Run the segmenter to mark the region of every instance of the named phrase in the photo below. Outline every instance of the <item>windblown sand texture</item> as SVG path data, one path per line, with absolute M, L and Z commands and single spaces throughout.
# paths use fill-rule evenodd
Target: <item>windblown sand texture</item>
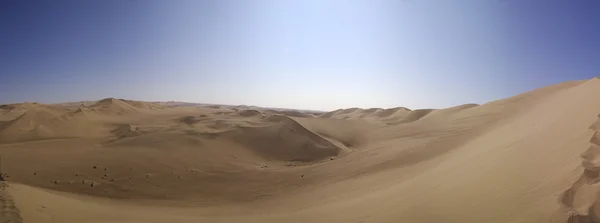
M 27 103 L 0 106 L 0 151 L 4 182 L 0 188 L 0 222 L 56 222 L 64 223 L 95 222 L 299 222 L 403 222 L 488 223 L 577 222 L 598 223 L 600 214 L 600 120 L 600 79 L 562 83 L 482 105 L 468 104 L 444 109 L 372 108 L 368 109 L 354 108 L 321 113 L 266 109 L 250 106 L 196 105 L 176 102 L 154 103 L 108 98 L 99 101 L 50 105 Z

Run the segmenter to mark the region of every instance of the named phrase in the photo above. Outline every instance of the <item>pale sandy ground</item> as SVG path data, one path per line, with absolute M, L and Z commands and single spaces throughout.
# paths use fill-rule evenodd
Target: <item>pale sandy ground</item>
M 283 113 L 267 109 L 222 108 L 218 106 L 177 106 L 111 99 L 80 104 L 48 105 L 29 103 L 0 106 L 0 152 L 6 183 L 0 189 L 0 222 L 144 222 L 395 222 L 525 222 L 600 222 L 595 216 L 600 216 L 599 184 L 600 156 L 600 132 L 597 139 L 593 137 L 600 128 L 600 121 L 596 124 L 600 110 L 600 79 L 562 83 L 483 105 L 469 104 L 440 110 L 380 109 L 345 109 L 319 115 L 288 111 Z

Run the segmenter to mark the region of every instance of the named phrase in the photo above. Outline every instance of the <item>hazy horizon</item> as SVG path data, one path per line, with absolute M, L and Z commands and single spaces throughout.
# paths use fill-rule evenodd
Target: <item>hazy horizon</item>
M 393 1 L 184 1 L 4 1 L 0 2 L 0 69 L 0 104 L 28 101 L 51 103 L 100 99 L 109 97 L 149 101 L 174 101 L 317 110 L 331 110 L 354 107 L 406 107 L 411 109 L 448 107 L 468 103 L 485 103 L 564 81 L 587 79 L 600 75 L 600 28 L 600 2 L 596 1 Z

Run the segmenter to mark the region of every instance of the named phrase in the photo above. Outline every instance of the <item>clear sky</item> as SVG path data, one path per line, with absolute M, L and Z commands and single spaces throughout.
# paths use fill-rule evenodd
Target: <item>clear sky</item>
M 118 0 L 51 0 L 0 0 L 0 103 L 35 101 L 46 103 L 99 99 L 109 97 L 156 101 L 180 101 L 326 110 L 347 107 L 382 107 L 437 108 L 469 103 L 484 103 L 563 81 L 585 79 L 600 75 L 600 0 L 300 0 L 296 1 L 282 0 Z

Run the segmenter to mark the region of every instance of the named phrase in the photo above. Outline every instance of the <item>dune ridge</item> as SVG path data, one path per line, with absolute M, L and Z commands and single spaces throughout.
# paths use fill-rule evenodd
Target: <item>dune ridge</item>
M 572 186 L 563 193 L 559 201 L 563 211 L 569 214 L 569 218 L 564 222 L 571 223 L 596 223 L 600 222 L 600 209 L 598 209 L 598 205 L 600 205 L 600 186 L 596 185 L 600 182 L 600 115 L 598 115 L 598 119 L 588 128 L 593 131 L 593 134 L 589 141 L 590 145 L 588 149 L 583 153 L 581 155 L 582 160 L 581 165 L 584 170 L 578 180 L 574 182 Z

